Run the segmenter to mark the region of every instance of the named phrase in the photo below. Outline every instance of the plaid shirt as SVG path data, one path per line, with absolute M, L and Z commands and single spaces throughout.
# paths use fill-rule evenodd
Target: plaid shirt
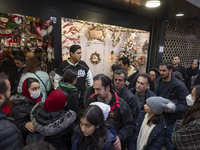
M 182 121 L 177 121 L 175 125 L 174 131 L 172 135 L 172 140 L 177 150 L 200 150 L 200 118 L 193 121 L 192 121 L 186 125 L 183 126 L 182 123 Z

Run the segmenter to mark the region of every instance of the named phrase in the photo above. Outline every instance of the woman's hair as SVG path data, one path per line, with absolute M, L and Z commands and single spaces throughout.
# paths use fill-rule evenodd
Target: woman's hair
M 198 66 L 197 67 L 199 66 L 199 62 L 198 59 L 194 59 L 193 61 L 192 59 L 191 66 L 193 62 L 196 62 Z
M 16 60 L 20 61 L 24 63 L 26 62 L 25 57 L 25 55 L 16 55 L 14 58 L 14 60 Z
M 27 78 L 26 81 L 26 85 L 28 89 L 29 89 L 32 83 L 35 82 L 39 83 L 40 82 L 36 79 L 34 78 Z
M 94 132 L 93 133 L 93 143 L 96 147 L 97 150 L 101 150 L 106 144 L 107 138 L 106 125 L 105 127 L 104 117 L 103 113 L 99 106 L 93 105 L 89 105 L 89 106 L 82 110 L 79 116 L 79 121 L 81 118 L 85 118 L 91 125 L 98 126 Z M 82 132 L 80 127 L 80 123 L 79 122 L 78 132 L 80 136 L 79 144 L 84 141 L 84 136 Z
M 26 62 L 26 66 L 23 71 L 23 73 L 32 72 L 30 73 L 35 73 L 37 71 L 41 64 L 39 60 L 34 56 L 30 57 L 29 57 Z
M 182 75 L 179 71 L 175 71 L 174 73 L 173 71 L 173 75 L 178 79 L 181 81 L 184 81 L 184 79 Z
M 65 71 L 63 75 L 63 77 L 61 81 L 64 82 L 72 84 L 72 82 L 76 79 L 78 75 L 77 76 L 77 71 L 76 71 L 72 69 L 69 69 Z
M 196 86 L 195 89 L 196 89 L 195 96 L 195 101 L 193 105 L 189 108 L 184 117 L 182 124 L 185 125 L 194 120 L 200 118 L 200 86 Z
M 159 114 L 155 114 L 154 116 L 150 118 L 147 122 L 148 125 L 151 126 L 151 124 L 157 124 L 162 120 L 163 116 Z

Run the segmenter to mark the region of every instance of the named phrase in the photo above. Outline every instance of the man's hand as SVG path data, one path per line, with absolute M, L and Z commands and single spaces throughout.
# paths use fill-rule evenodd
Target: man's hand
M 37 131 L 36 130 L 32 123 L 33 122 L 27 122 L 25 125 L 26 129 L 33 133 Z
M 116 136 L 116 140 L 114 144 L 113 142 L 113 145 L 115 149 L 116 150 L 121 150 L 121 144 L 120 140 L 118 136 Z

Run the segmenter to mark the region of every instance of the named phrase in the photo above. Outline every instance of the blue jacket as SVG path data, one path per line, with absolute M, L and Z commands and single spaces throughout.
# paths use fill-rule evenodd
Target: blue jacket
M 114 149 L 113 144 L 116 140 L 117 133 L 116 130 L 112 127 L 110 125 L 106 124 L 107 129 L 107 133 L 108 139 L 107 143 L 103 149 L 104 150 L 110 150 Z M 78 150 L 78 144 L 80 136 L 80 135 L 76 133 L 75 140 L 73 142 L 71 150 Z
M 165 143 L 165 139 L 167 135 L 167 125 L 163 118 L 153 129 L 150 134 L 146 145 L 143 150 L 161 150 Z M 143 111 L 141 111 L 136 122 L 134 130 L 133 138 L 133 143 L 130 149 L 128 150 L 136 150 L 137 144 L 137 136 L 139 135 L 140 129 L 141 127 L 146 113 Z

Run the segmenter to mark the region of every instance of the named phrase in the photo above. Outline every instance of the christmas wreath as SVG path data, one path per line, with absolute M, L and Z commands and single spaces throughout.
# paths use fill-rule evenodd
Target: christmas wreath
M 96 52 L 92 53 L 90 56 L 90 60 L 93 64 L 97 64 L 101 61 L 100 54 L 99 54 Z

